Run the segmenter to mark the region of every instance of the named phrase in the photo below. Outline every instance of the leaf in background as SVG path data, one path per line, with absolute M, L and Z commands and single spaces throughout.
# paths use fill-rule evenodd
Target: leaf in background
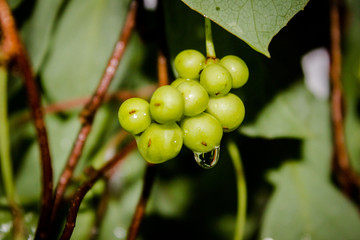
M 181 0 L 191 8 L 199 13 L 208 17 L 215 22 L 250 45 L 251 47 L 269 57 L 268 47 L 272 38 L 280 31 L 295 14 L 301 10 L 303 10 L 308 1 L 309 0 L 276 0 L 272 1 L 266 0 L 234 0 L 218 1 L 196 0 Z
M 253 137 L 260 137 L 272 139 L 273 138 L 306 138 L 314 136 L 314 134 L 309 117 L 311 116 L 311 106 L 315 103 L 315 99 L 305 88 L 303 84 L 297 84 L 289 89 L 277 95 L 260 113 L 254 123 L 242 126 L 239 130 L 242 134 Z
M 330 176 L 331 170 L 332 151 L 333 151 L 330 116 L 330 107 L 327 101 L 319 100 L 315 100 L 308 106 L 311 112 L 307 119 L 309 123 L 309 126 L 312 130 L 314 134 L 312 137 L 304 139 L 302 143 L 302 156 L 304 163 L 313 170 L 316 171 L 319 176 L 326 178 Z
M 360 235 L 360 219 L 356 207 L 351 203 L 337 190 L 333 186 L 328 179 L 326 180 L 318 176 L 317 172 L 299 163 L 289 162 L 276 171 L 272 171 L 269 176 L 270 181 L 273 183 L 276 189 L 265 213 L 264 220 L 262 226 L 260 239 L 268 238 L 281 240 L 284 239 L 305 239 L 328 240 L 335 240 L 339 239 L 346 240 L 356 240 Z
M 46 64 L 42 70 L 42 82 L 45 92 L 53 101 L 57 101 L 76 97 L 87 96 L 93 92 L 104 70 L 111 52 L 115 45 L 118 36 L 122 28 L 128 7 L 129 0 L 124 1 L 112 0 L 72 0 L 67 6 L 58 24 Z
M 71 150 L 80 126 L 77 115 L 73 115 L 70 119 L 64 121 L 55 115 L 46 115 L 46 121 L 48 132 L 50 148 L 52 159 L 52 163 L 54 175 L 54 181 L 57 182 L 57 181 Z M 16 186 L 21 199 L 27 202 L 30 201 L 36 201 L 40 195 L 40 180 L 41 172 L 40 174 L 39 148 L 37 143 L 33 142 L 26 153 L 16 175 Z M 101 108 L 98 113 L 98 117 L 96 118 L 90 135 L 84 148 L 81 160 L 81 164 L 86 164 L 86 161 L 92 151 L 103 144 L 102 139 L 102 135 L 108 126 L 109 122 L 109 117 L 112 113 L 105 108 Z
M 36 0 L 35 7 L 29 21 L 25 22 L 25 23 L 21 30 L 21 34 L 31 60 L 34 71 L 37 73 L 47 52 L 49 45 L 52 31 L 55 24 L 56 17 L 62 4 L 64 0 Z
M 329 103 L 325 100 L 318 99 L 308 91 L 303 83 L 298 83 L 276 96 L 274 100 L 269 103 L 262 111 L 254 123 L 241 127 L 240 132 L 251 137 L 274 138 L 296 138 L 303 139 L 302 146 L 302 150 L 304 162 L 324 177 L 328 177 L 330 173 L 330 167 L 332 150 L 330 116 Z
M 139 151 L 135 151 L 128 156 L 127 156 L 119 166 L 117 171 L 110 180 L 110 187 L 111 195 L 105 217 L 102 222 L 98 239 L 125 239 L 126 233 L 131 221 L 141 192 L 143 181 L 143 177 L 146 164 L 138 152 Z

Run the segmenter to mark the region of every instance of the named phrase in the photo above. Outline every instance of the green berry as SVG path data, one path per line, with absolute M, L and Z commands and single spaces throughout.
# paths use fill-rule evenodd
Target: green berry
M 206 91 L 198 81 L 191 80 L 187 80 L 187 81 L 181 83 L 177 88 L 181 93 L 184 98 L 185 107 L 184 110 L 184 115 L 187 116 L 193 116 L 199 114 L 204 111 L 207 107 L 209 99 L 207 91 Z
M 232 77 L 232 82 L 233 88 L 238 88 L 244 85 L 247 81 L 249 77 L 249 71 L 247 66 L 245 62 L 240 58 L 236 56 L 232 55 L 227 55 L 229 56 L 226 56 L 220 60 L 220 64 L 226 68 L 230 73 Z
M 200 82 L 202 86 L 206 89 L 210 96 L 221 96 L 225 95 L 231 90 L 232 86 L 232 79 L 231 75 L 227 69 L 221 65 L 216 63 L 212 63 L 214 64 L 206 65 L 200 76 Z
M 178 121 L 182 118 L 184 111 L 184 101 L 182 96 L 180 92 L 175 88 L 169 85 L 167 85 L 158 88 L 153 94 L 150 101 L 150 112 L 153 119 L 159 123 L 168 123 Z
M 218 120 L 209 114 L 205 113 L 201 113 L 201 114 L 183 119 L 181 123 L 181 128 L 183 132 L 184 145 L 193 151 L 202 153 L 209 152 L 215 148 L 216 146 L 220 146 L 220 142 L 223 134 L 223 131 L 221 125 Z
M 230 132 L 238 128 L 242 122 L 244 118 L 245 114 L 245 108 L 243 103 L 241 99 L 235 94 L 230 93 L 226 95 L 221 97 L 210 98 L 207 110 L 206 111 L 216 118 L 220 122 L 224 132 Z
M 174 61 L 174 63 L 175 69 L 179 76 L 179 77 L 189 79 L 199 79 L 200 73 L 202 70 L 204 66 L 205 61 L 205 57 L 203 54 L 196 50 L 188 49 L 189 50 L 184 50 L 177 55 Z
M 138 134 L 144 131 L 151 123 L 151 119 L 149 109 L 149 104 L 146 100 L 139 98 L 131 98 L 123 102 L 120 107 L 118 113 L 118 117 L 121 127 L 132 134 Z
M 162 124 L 152 123 L 145 131 L 140 137 L 137 142 L 138 148 L 140 153 L 147 162 L 156 164 L 157 163 L 161 163 L 176 157 L 180 151 L 182 147 L 183 143 L 183 139 L 182 132 L 179 126 L 175 123 L 166 124 Z

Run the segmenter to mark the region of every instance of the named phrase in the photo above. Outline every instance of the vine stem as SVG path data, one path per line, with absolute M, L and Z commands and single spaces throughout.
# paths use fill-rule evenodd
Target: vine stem
M 332 0 L 330 8 L 330 35 L 331 39 L 330 52 L 331 62 L 330 67 L 331 91 L 331 112 L 332 120 L 334 152 L 333 159 L 333 170 L 335 177 L 345 194 L 352 198 L 359 208 L 360 204 L 360 178 L 351 167 L 349 155 L 346 147 L 344 127 L 344 103 L 343 90 L 341 80 L 342 71 L 341 64 L 342 66 L 341 37 L 340 17 L 339 0 Z
M 49 224 L 48 220 L 51 214 L 52 208 L 53 175 L 47 132 L 44 120 L 39 93 L 36 84 L 33 71 L 27 54 L 16 29 L 15 21 L 8 4 L 6 0 L 0 0 L 0 20 L 2 35 L 3 39 L 1 45 L 5 60 L 9 62 L 13 59 L 15 64 L 20 70 L 23 78 L 27 93 L 27 100 L 34 123 L 37 135 L 38 143 L 40 148 L 42 179 L 42 191 L 40 209 L 40 214 L 35 238 L 39 238 L 46 239 L 46 234 Z
M 16 190 L 14 185 L 13 170 L 11 162 L 10 140 L 9 127 L 7 103 L 7 81 L 8 81 L 6 68 L 4 66 L 0 66 L 0 131 L 0 165 L 1 167 L 5 193 L 7 199 L 12 212 L 14 226 L 13 237 L 14 240 L 21 240 L 25 239 L 25 228 L 24 226 L 22 212 L 19 207 L 17 201 L 17 197 Z
M 229 141 L 227 144 L 228 151 L 232 160 L 234 167 L 236 177 L 237 191 L 237 211 L 236 222 L 235 227 L 234 240 L 242 240 L 244 236 L 245 225 L 246 221 L 247 194 L 246 182 L 242 164 L 241 156 L 239 151 L 236 145 L 233 141 Z
M 11 162 L 10 145 L 9 124 L 8 120 L 7 107 L 7 72 L 4 66 L 0 66 L 0 123 L 1 121 L 0 128 L 0 139 L 1 167 L 3 179 L 5 193 L 10 203 L 11 202 L 15 201 L 15 190 L 13 178 L 13 171 Z
M 80 114 L 82 125 L 65 167 L 60 177 L 56 188 L 55 195 L 54 206 L 51 218 L 51 223 L 53 223 L 57 215 L 57 213 L 67 186 L 72 176 L 81 154 L 88 136 L 91 130 L 93 120 L 104 99 L 105 95 L 118 67 L 124 53 L 132 32 L 135 26 L 135 22 L 138 5 L 138 0 L 133 0 L 130 4 L 130 6 L 123 30 L 119 37 L 102 77 L 91 99 Z
M 215 49 L 212 37 L 212 34 L 211 21 L 209 18 L 205 17 L 205 34 L 206 46 L 206 50 L 207 58 L 215 59 L 216 57 Z

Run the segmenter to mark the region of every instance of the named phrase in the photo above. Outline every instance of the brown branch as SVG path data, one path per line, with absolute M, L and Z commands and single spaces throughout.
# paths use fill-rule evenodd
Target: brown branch
M 169 84 L 169 80 L 167 68 L 167 60 L 165 56 L 163 51 L 161 50 L 159 50 L 158 53 L 157 63 L 158 71 L 158 85 L 161 86 L 167 85 Z
M 355 201 L 359 207 L 360 201 L 360 179 L 352 169 L 350 163 L 349 156 L 346 148 L 344 128 L 344 100 L 341 79 L 341 66 L 342 62 L 341 43 L 341 36 L 339 2 L 336 0 L 331 1 L 330 14 L 330 26 L 331 42 L 330 51 L 331 59 L 330 74 L 332 90 L 331 93 L 331 102 L 334 150 L 333 169 L 335 177 L 345 193 L 347 195 Z
M 136 147 L 136 142 L 137 141 L 133 140 L 117 154 L 99 170 L 93 172 L 89 179 L 78 188 L 75 196 L 72 201 L 71 206 L 68 213 L 66 225 L 60 238 L 62 240 L 68 240 L 71 236 L 75 227 L 77 214 L 81 203 L 87 193 L 92 187 L 96 182 L 98 180 L 106 174 L 106 172 L 110 170 L 120 161 L 124 159 L 127 155 L 129 153 Z
M 41 207 L 39 220 L 35 238 L 40 238 L 45 239 L 46 237 L 45 231 L 48 227 L 48 220 L 51 214 L 52 208 L 53 175 L 46 127 L 45 126 L 39 93 L 36 84 L 33 71 L 32 70 L 28 56 L 17 31 L 15 22 L 8 5 L 5 0 L 0 0 L 0 16 L 1 28 L 3 36 L 2 49 L 6 59 L 14 61 L 16 65 L 21 71 L 27 92 L 27 99 L 35 126 L 37 134 L 38 142 L 40 147 L 42 178 L 42 188 Z
M 106 94 L 104 98 L 104 102 L 110 101 L 113 100 L 124 101 L 129 98 L 136 97 L 141 97 L 146 98 L 150 97 L 152 93 L 155 89 L 155 85 L 149 85 L 137 91 L 123 90 L 118 91 L 110 94 Z M 88 103 L 91 99 L 90 97 L 84 97 L 82 98 L 72 99 L 72 100 L 56 103 L 45 106 L 44 111 L 45 114 L 51 113 L 64 112 L 64 111 L 78 107 L 81 107 Z
M 87 138 L 91 130 L 92 123 L 96 113 L 103 101 L 104 97 L 113 78 L 124 53 L 132 32 L 135 25 L 135 21 L 138 5 L 138 1 L 134 0 L 130 3 L 130 7 L 123 30 L 116 44 L 107 66 L 96 90 L 89 103 L 85 107 L 81 114 L 81 118 L 82 126 L 79 132 L 75 143 L 66 165 L 60 177 L 55 194 L 54 206 L 51 221 L 52 223 L 55 219 L 66 188 L 73 174 L 75 168 L 82 153 L 83 148 Z

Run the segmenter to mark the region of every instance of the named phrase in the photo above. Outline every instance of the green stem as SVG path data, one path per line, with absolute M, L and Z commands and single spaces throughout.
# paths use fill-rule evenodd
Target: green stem
M 13 176 L 13 171 L 11 162 L 10 145 L 9 124 L 8 120 L 7 107 L 7 71 L 4 66 L 0 66 L 0 131 L 0 161 L 2 173 L 3 182 L 6 196 L 13 216 L 13 223 L 14 227 L 13 240 L 25 240 L 25 233 L 21 211 L 17 204 L 16 199 L 16 195 Z
M 228 150 L 233 163 L 236 177 L 237 189 L 237 196 L 238 198 L 237 203 L 238 207 L 235 227 L 234 240 L 243 240 L 246 218 L 247 196 L 246 182 L 243 170 L 242 162 L 241 158 L 240 153 L 236 145 L 233 141 L 228 141 L 227 146 Z
M 205 32 L 206 44 L 206 48 L 207 58 L 216 58 L 216 55 L 213 41 L 212 36 L 211 21 L 209 18 L 205 17 Z
M 12 171 L 10 151 L 9 134 L 9 125 L 7 113 L 7 72 L 4 66 L 0 66 L 0 123 L 1 121 L 0 128 L 0 138 L 1 166 L 4 186 L 6 195 L 9 201 L 13 202 L 15 198 L 14 184 Z

